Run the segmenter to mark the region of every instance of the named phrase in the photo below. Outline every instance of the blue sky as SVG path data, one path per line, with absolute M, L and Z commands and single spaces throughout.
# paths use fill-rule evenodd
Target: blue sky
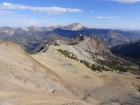
M 62 25 L 66 25 L 77 22 L 87 27 L 94 28 L 115 28 L 140 29 L 140 0 L 0 0 L 0 26 L 20 27 L 37 26 L 41 26 Z

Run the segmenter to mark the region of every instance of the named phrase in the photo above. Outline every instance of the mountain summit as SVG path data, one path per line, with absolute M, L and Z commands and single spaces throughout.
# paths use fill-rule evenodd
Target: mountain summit
M 66 30 L 80 30 L 86 28 L 84 27 L 79 23 L 73 23 L 71 24 L 70 24 L 66 26 L 62 27 Z

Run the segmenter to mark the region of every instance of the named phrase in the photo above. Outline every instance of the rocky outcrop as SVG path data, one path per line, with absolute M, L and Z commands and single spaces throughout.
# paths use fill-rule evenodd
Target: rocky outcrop
M 48 48 L 49 46 L 54 45 L 55 46 L 63 44 L 68 45 L 73 45 L 77 44 L 82 41 L 87 39 L 89 37 L 84 36 L 80 34 L 78 34 L 78 35 L 71 39 L 63 38 L 64 37 L 59 37 L 53 38 L 47 42 L 41 45 L 33 51 L 34 53 L 39 52 L 45 52 Z
M 107 50 L 107 48 L 104 43 L 99 40 L 97 36 L 94 36 L 90 38 L 89 42 L 93 48 L 94 48 L 100 51 L 105 50 Z

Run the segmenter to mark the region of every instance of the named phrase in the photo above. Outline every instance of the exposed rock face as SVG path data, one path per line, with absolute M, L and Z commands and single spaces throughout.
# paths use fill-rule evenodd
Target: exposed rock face
M 87 39 L 89 37 L 85 36 L 81 35 L 83 34 L 79 34 L 73 38 L 69 40 L 68 39 L 68 44 L 71 45 L 77 44 L 82 41 Z
M 64 45 L 71 46 L 69 45 L 74 46 L 80 47 L 79 46 L 81 47 L 78 49 L 82 49 L 93 52 L 94 53 L 96 53 L 103 54 L 103 55 L 107 53 L 108 54 L 112 55 L 111 53 L 103 42 L 100 40 L 99 39 L 97 36 L 88 37 L 81 34 L 78 34 L 78 35 L 71 39 L 61 38 L 60 37 L 54 38 L 45 43 L 41 45 L 36 49 L 35 48 L 34 53 L 39 52 L 45 52 L 49 47 L 50 46 L 59 46 Z
M 89 41 L 92 47 L 100 51 L 105 50 L 107 50 L 107 48 L 104 44 L 104 43 L 99 40 L 97 36 L 95 36 L 91 37 L 91 39 Z
M 67 45 L 75 45 L 80 43 L 80 42 L 88 40 L 89 45 L 90 45 L 94 48 L 99 51 L 107 50 L 107 48 L 104 44 L 104 43 L 99 40 L 97 36 L 92 36 L 94 37 L 88 38 L 88 37 L 81 34 L 78 34 L 78 35 L 71 39 L 58 38 L 54 38 L 49 41 L 43 45 L 42 44 L 42 48 L 41 46 L 36 49 L 35 51 L 38 52 L 42 51 L 43 52 L 47 50 L 50 45 L 55 45 L 53 46 L 58 45 L 64 44 Z

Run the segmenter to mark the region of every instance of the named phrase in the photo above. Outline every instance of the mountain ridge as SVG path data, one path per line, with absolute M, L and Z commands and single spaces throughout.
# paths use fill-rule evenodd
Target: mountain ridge
M 114 52 L 114 54 L 123 58 L 131 61 L 136 63 L 140 64 L 139 59 L 140 61 L 140 55 L 139 57 L 140 51 L 140 40 L 139 40 L 129 43 L 114 47 L 110 49 L 113 54 Z
M 94 64 L 96 64 L 100 66 L 105 66 L 110 70 L 117 70 L 121 69 L 123 71 L 129 71 L 138 74 L 140 73 L 137 69 L 138 69 L 138 66 L 122 59 L 118 57 L 117 57 L 111 53 L 103 42 L 99 40 L 97 36 L 87 37 L 80 34 L 77 35 L 77 36 L 71 39 L 65 39 L 59 38 L 53 39 L 39 47 L 33 52 L 35 53 L 46 52 L 49 48 L 51 46 L 59 46 L 63 48 L 61 49 L 66 49 L 64 50 L 59 52 L 64 52 L 66 53 L 70 52 L 76 56 L 79 60 L 84 60 L 86 59 L 89 63 Z M 136 66 L 131 66 L 134 65 Z M 64 51 L 66 50 L 66 52 Z
M 104 43 L 99 40 L 96 36 L 88 37 L 79 34 L 74 37 L 75 38 L 69 39 L 62 39 L 58 38 L 54 39 L 49 43 L 46 43 L 45 47 L 38 52 L 32 55 L 34 59 L 35 59 L 41 63 L 57 73 L 63 79 L 65 83 L 69 83 L 69 85 L 78 96 L 82 99 L 88 102 L 89 101 L 94 99 L 100 102 L 96 105 L 103 103 L 107 105 L 113 105 L 115 104 L 122 105 L 126 103 L 129 105 L 134 104 L 134 105 L 138 105 L 139 103 L 139 95 L 135 97 L 137 97 L 137 99 L 132 96 L 127 94 L 136 94 L 132 92 L 133 87 L 138 86 L 135 84 L 139 83 L 139 82 L 135 80 L 133 81 L 134 77 L 130 79 L 129 78 L 131 77 L 129 77 L 131 73 L 136 74 L 140 74 L 133 68 L 137 67 L 136 65 L 117 57 L 110 52 L 107 48 Z M 126 83 L 130 84 L 129 80 L 130 80 L 134 82 L 132 87 Z M 135 93 L 138 93 L 138 89 L 137 92 Z M 130 100 L 127 99 L 129 98 Z M 114 100 L 116 101 L 111 101 Z
M 87 28 L 78 23 L 73 23 L 71 24 L 66 26 L 62 26 L 60 25 L 53 27 L 55 26 L 45 27 L 36 27 L 32 26 L 28 27 L 12 28 L 8 27 L 0 27 L 0 39 L 3 40 L 8 41 L 12 41 L 18 44 L 24 48 L 25 48 L 26 51 L 31 52 L 32 52 L 32 50 L 36 49 L 39 45 L 44 43 L 44 42 L 48 41 L 52 38 L 59 37 L 71 38 L 75 37 L 75 35 L 81 34 L 89 37 L 93 36 L 97 36 L 101 41 L 105 43 L 108 48 L 115 47 L 113 46 L 120 45 L 126 43 L 127 43 L 140 39 L 140 32 L 136 31 L 124 31 L 108 29 L 103 29 Z M 77 28 L 75 27 L 81 27 L 79 28 L 75 29 Z

